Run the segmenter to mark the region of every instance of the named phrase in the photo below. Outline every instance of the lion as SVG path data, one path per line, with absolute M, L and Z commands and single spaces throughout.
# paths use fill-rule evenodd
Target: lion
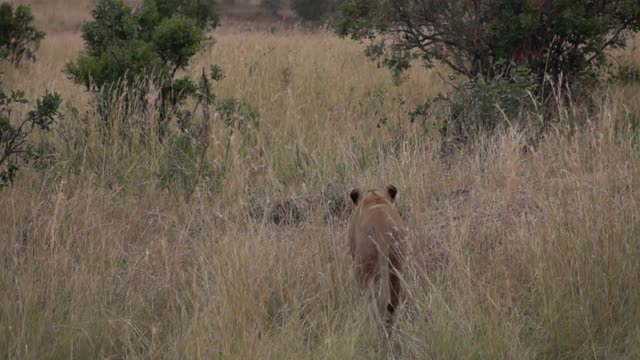
M 351 191 L 350 197 L 354 204 L 355 208 L 348 227 L 349 252 L 353 260 L 355 278 L 362 288 L 371 290 L 375 300 L 377 312 L 383 323 L 386 333 L 390 335 L 391 328 L 394 314 L 400 302 L 401 288 L 401 274 L 403 263 L 407 233 L 407 228 L 398 211 L 394 202 L 398 192 L 395 186 L 389 185 L 383 190 L 368 190 L 363 192 L 356 188 Z

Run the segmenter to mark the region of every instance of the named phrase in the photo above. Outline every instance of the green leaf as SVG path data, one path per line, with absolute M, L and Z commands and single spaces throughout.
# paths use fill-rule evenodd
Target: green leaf
M 29 112 L 28 117 L 31 122 L 43 130 L 50 130 L 50 125 L 54 122 L 55 118 L 58 114 L 58 109 L 62 101 L 61 96 L 57 93 L 48 93 L 48 92 L 36 101 L 36 109 Z

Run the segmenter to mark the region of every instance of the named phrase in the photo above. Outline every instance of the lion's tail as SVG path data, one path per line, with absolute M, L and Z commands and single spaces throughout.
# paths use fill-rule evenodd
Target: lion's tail
M 387 332 L 389 334 L 392 320 L 393 310 L 393 306 L 391 302 L 391 291 L 390 252 L 390 243 L 385 239 L 379 243 L 379 254 L 378 258 L 380 275 L 379 273 L 380 291 L 382 292 L 377 295 L 377 304 L 378 310 Z

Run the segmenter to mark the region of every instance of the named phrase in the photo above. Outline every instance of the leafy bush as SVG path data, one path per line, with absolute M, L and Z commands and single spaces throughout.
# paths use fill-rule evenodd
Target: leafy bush
M 0 6 L 0 59 L 7 59 L 11 64 L 18 65 L 25 58 L 32 61 L 35 61 L 35 53 L 39 46 L 40 42 L 44 37 L 45 33 L 37 30 L 33 24 L 34 18 L 29 7 L 24 5 L 21 5 L 14 9 L 11 3 L 3 2 Z
M 0 188 L 13 182 L 21 162 L 26 162 L 38 157 L 40 151 L 28 141 L 34 129 L 49 131 L 58 114 L 61 98 L 57 93 L 47 93 L 36 101 L 36 106 L 23 118 L 16 117 L 16 111 L 19 106 L 29 103 L 24 96 L 24 92 L 17 90 L 5 91 L 0 85 Z M 29 7 L 21 5 L 14 10 L 11 4 L 5 2 L 0 5 L 0 60 L 6 60 L 17 67 L 24 58 L 35 62 L 35 52 L 46 33 L 37 30 L 33 24 L 34 20 Z
M 459 85 L 449 96 L 441 96 L 436 100 L 447 104 L 454 118 L 450 119 L 445 115 L 441 132 L 445 137 L 463 141 L 472 138 L 483 130 L 492 130 L 502 124 L 512 124 L 520 118 L 523 112 L 532 112 L 539 108 L 539 104 L 533 95 L 540 81 L 528 69 L 515 66 L 515 69 L 507 71 L 505 76 L 500 74 L 491 79 L 480 78 L 473 80 L 468 80 Z
M 187 77 L 176 79 L 177 71 L 188 66 L 191 58 L 198 52 L 205 38 L 204 31 L 207 26 L 217 26 L 218 20 L 214 0 L 199 1 L 193 0 L 145 0 L 139 10 L 135 13 L 121 0 L 100 0 L 93 12 L 93 20 L 83 26 L 83 36 L 86 46 L 86 52 L 66 65 L 65 71 L 74 82 L 85 86 L 87 90 L 102 94 L 107 99 L 114 96 L 123 97 L 126 102 L 137 101 L 145 103 L 148 90 L 136 91 L 137 98 L 132 98 L 128 86 L 144 84 L 160 89 L 159 105 L 160 115 L 158 120 L 161 135 L 165 133 L 164 127 L 174 111 L 187 97 L 195 95 L 197 88 L 193 80 Z M 102 111 L 103 116 L 108 114 L 109 108 L 105 107 Z
M 437 62 L 444 64 L 475 86 L 483 84 L 509 84 L 511 78 L 518 82 L 516 68 L 528 68 L 539 83 L 531 93 L 545 103 L 555 100 L 550 86 L 571 85 L 597 79 L 606 65 L 605 53 L 610 49 L 622 48 L 631 34 L 640 30 L 640 2 L 629 0 L 604 1 L 582 0 L 572 1 L 558 0 L 515 1 L 509 0 L 373 0 L 347 0 L 342 4 L 336 30 L 340 34 L 367 43 L 366 55 L 391 69 L 397 79 L 416 59 L 429 68 Z M 472 95 L 466 85 L 458 96 Z M 481 96 L 483 91 L 473 92 Z
M 154 49 L 153 45 L 140 40 L 133 40 L 121 46 L 111 48 L 109 52 L 105 51 L 98 56 L 92 56 L 88 54 L 82 54 L 73 62 L 66 65 L 65 71 L 76 83 L 84 85 L 87 90 L 99 91 L 102 87 L 113 85 L 119 81 L 125 81 L 130 83 L 136 80 L 152 74 L 155 69 L 163 70 L 161 61 Z
M 163 64 L 168 64 L 173 67 L 172 76 L 174 76 L 177 70 L 186 68 L 190 60 L 197 52 L 204 37 L 203 33 L 197 28 L 195 23 L 191 20 L 186 18 L 172 18 L 164 21 L 159 24 L 156 29 L 153 36 L 153 42 L 156 51 L 162 60 Z
M 83 37 L 87 49 L 87 53 L 91 56 L 98 57 L 106 52 L 111 48 L 119 47 L 136 38 L 137 25 L 136 20 L 132 14 L 131 9 L 121 1 L 117 0 L 113 1 L 100 1 L 92 12 L 95 21 L 84 24 L 82 29 Z
M 420 59 L 429 67 L 437 61 L 447 64 L 456 72 L 472 79 L 479 77 L 492 78 L 498 74 L 497 68 L 502 63 L 514 63 L 528 68 L 540 78 L 548 74 L 556 81 L 562 76 L 574 79 L 587 74 L 592 74 L 605 64 L 605 53 L 608 49 L 624 47 L 629 34 L 640 29 L 640 5 L 637 1 L 623 0 L 606 1 L 602 0 L 554 1 L 547 0 L 529 1 L 495 0 L 418 0 L 414 1 L 398 0 L 350 0 L 344 2 L 337 28 L 339 34 L 361 40 L 370 40 L 367 53 L 371 58 L 383 60 L 388 67 L 405 70 L 413 59 Z
M 120 0 L 101 0 L 93 12 L 94 21 L 87 23 L 83 26 L 83 37 L 85 41 L 87 52 L 66 65 L 66 72 L 76 83 L 83 84 L 89 89 L 92 84 L 99 88 L 123 78 L 131 80 L 153 74 L 164 79 L 170 74 L 172 78 L 178 69 L 184 69 L 188 64 L 191 57 L 197 53 L 204 38 L 203 28 L 196 20 L 181 16 L 171 17 L 168 8 L 178 12 L 175 2 L 165 2 L 150 0 L 145 1 L 139 14 L 132 14 L 131 9 Z
M 45 131 L 49 131 L 58 114 L 58 109 L 62 99 L 58 93 L 48 93 L 38 99 L 33 110 L 29 111 L 24 119 L 15 119 L 13 112 L 15 106 L 19 104 L 26 104 L 28 100 L 24 99 L 24 93 L 20 91 L 13 91 L 9 94 L 0 89 L 0 187 L 10 184 L 14 179 L 21 161 L 27 161 L 37 156 L 37 151 L 29 142 L 29 137 L 35 128 Z
M 292 0 L 292 8 L 302 19 L 311 21 L 320 20 L 324 18 L 335 11 L 338 3 L 334 0 Z

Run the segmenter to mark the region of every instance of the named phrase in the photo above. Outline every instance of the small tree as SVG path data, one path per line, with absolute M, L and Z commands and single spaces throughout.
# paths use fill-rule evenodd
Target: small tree
M 84 85 L 89 91 L 99 92 L 107 98 L 117 95 L 123 95 L 120 91 L 125 90 L 124 101 L 145 101 L 146 89 L 139 89 L 134 100 L 128 90 L 134 83 L 138 85 L 153 84 L 161 89 L 160 104 L 160 132 L 163 133 L 171 111 L 187 97 L 194 94 L 197 88 L 194 82 L 188 77 L 175 79 L 177 71 L 187 67 L 191 59 L 202 46 L 205 28 L 218 26 L 218 19 L 214 0 L 145 0 L 139 11 L 135 13 L 121 0 L 100 0 L 93 12 L 93 20 L 83 26 L 83 36 L 86 46 L 86 52 L 79 57 L 66 65 L 65 71 L 74 82 Z M 105 106 L 101 111 L 105 115 L 111 110 Z M 140 81 L 146 78 L 151 82 Z
M 501 116 L 500 108 L 511 107 L 516 113 L 523 105 L 523 96 L 513 96 L 512 91 L 517 88 L 537 97 L 536 102 L 547 103 L 554 98 L 548 90 L 552 84 L 572 85 L 583 80 L 596 78 L 606 64 L 606 52 L 610 49 L 624 47 L 629 36 L 640 29 L 640 2 L 635 0 L 346 0 L 342 4 L 336 28 L 338 33 L 366 43 L 366 55 L 391 69 L 397 80 L 417 60 L 429 68 L 437 62 L 445 64 L 464 79 L 452 96 L 443 97 L 451 102 L 451 114 L 443 128 L 450 130 L 448 135 L 468 138 L 469 133 L 485 126 L 468 126 L 473 122 L 493 127 Z M 491 101 L 487 106 L 467 97 L 471 94 L 482 94 L 484 101 Z M 451 134 L 451 128 L 468 128 Z M 538 83 L 531 87 L 532 78 Z
M 162 63 L 171 67 L 171 76 L 174 77 L 177 70 L 184 69 L 188 66 L 190 59 L 197 53 L 204 38 L 203 33 L 198 29 L 193 21 L 187 18 L 171 18 L 160 23 L 155 29 L 152 40 L 155 50 L 161 59 Z
M 35 53 L 40 45 L 40 41 L 44 38 L 45 33 L 37 30 L 33 24 L 34 18 L 29 7 L 24 5 L 21 5 L 14 9 L 11 3 L 3 2 L 0 6 L 0 59 L 8 59 L 9 62 L 18 66 L 23 59 L 35 61 Z
M 37 128 L 44 131 L 49 131 L 58 114 L 58 109 L 62 98 L 56 93 L 48 93 L 37 100 L 35 108 L 29 112 L 26 117 L 20 120 L 15 117 L 13 112 L 15 105 L 28 103 L 22 91 L 12 91 L 9 95 L 0 89 L 0 187 L 10 184 L 14 179 L 20 163 L 34 157 L 37 153 L 29 142 L 29 138 L 32 132 Z
M 18 90 L 5 91 L 0 84 L 0 188 L 10 184 L 14 179 L 21 163 L 37 156 L 37 152 L 29 141 L 31 133 L 36 129 L 49 131 L 57 116 L 61 98 L 57 93 L 47 93 L 36 101 L 36 106 L 22 118 L 15 115 L 16 107 L 27 103 L 23 92 Z M 0 5 L 0 60 L 7 60 L 16 67 L 24 58 L 35 62 L 35 53 L 45 33 L 36 29 L 33 24 L 34 19 L 28 6 L 19 6 L 14 10 L 11 4 L 5 2 Z
M 608 49 L 623 47 L 630 33 L 640 30 L 640 2 L 632 0 L 406 0 L 346 0 L 341 8 L 341 18 L 337 25 L 338 34 L 360 40 L 368 41 L 367 54 L 396 71 L 407 70 L 412 59 L 420 59 L 428 68 L 437 61 L 444 63 L 456 72 L 470 79 L 481 77 L 491 79 L 501 72 L 501 65 L 514 63 L 528 68 L 541 78 L 546 74 L 556 81 L 562 76 L 570 82 L 585 75 L 594 75 L 605 63 L 605 53 Z

